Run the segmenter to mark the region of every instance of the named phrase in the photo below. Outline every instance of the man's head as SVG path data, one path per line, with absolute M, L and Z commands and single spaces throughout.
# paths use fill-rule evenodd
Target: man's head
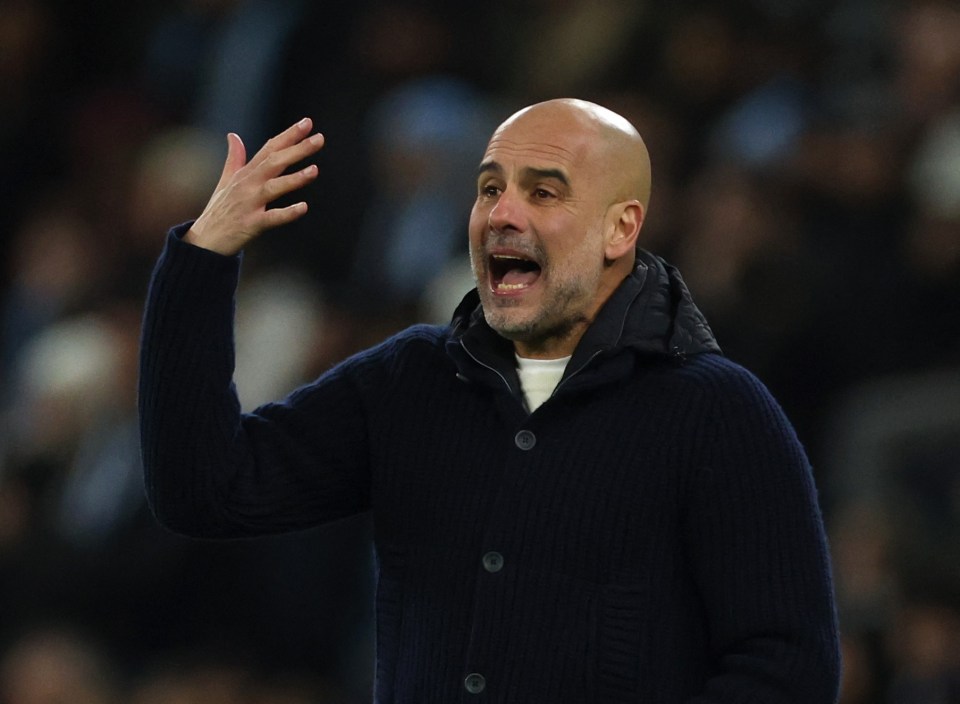
M 569 355 L 606 300 L 633 268 L 636 240 L 645 215 L 650 191 L 650 166 L 647 150 L 639 134 L 627 120 L 601 106 L 580 100 L 564 99 L 535 104 L 513 115 L 493 133 L 478 171 L 478 193 L 469 225 L 471 259 L 486 320 L 500 334 L 514 341 L 518 354 L 529 357 L 555 358 Z

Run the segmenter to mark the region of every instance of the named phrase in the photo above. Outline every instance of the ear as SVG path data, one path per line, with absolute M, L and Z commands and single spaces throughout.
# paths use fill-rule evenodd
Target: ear
M 615 260 L 633 250 L 636 246 L 637 239 L 645 217 L 645 208 L 637 199 L 616 204 L 612 215 L 615 217 L 608 232 L 608 237 L 605 247 L 605 256 L 607 260 Z

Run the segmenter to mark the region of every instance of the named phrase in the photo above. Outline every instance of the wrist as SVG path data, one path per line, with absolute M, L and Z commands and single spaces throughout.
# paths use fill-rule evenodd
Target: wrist
M 219 238 L 213 237 L 208 233 L 198 226 L 199 221 L 195 221 L 183 236 L 182 240 L 187 243 L 225 256 L 232 256 L 238 253 L 242 247 L 236 246 L 235 242 L 231 242 L 229 238 Z

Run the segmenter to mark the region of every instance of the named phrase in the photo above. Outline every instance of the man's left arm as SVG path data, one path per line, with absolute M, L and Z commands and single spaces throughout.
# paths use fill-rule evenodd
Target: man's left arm
M 759 381 L 746 372 L 732 374 L 717 400 L 714 416 L 701 430 L 705 457 L 692 493 L 687 535 L 689 554 L 708 617 L 711 650 L 715 674 L 691 704 L 732 704 L 738 702 L 833 704 L 838 696 L 840 666 L 837 624 L 828 548 L 810 465 L 802 447 L 782 410 Z

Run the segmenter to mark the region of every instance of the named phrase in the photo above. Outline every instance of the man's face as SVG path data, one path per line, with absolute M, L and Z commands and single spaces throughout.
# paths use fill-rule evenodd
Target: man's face
M 557 357 L 569 354 L 607 296 L 603 290 L 605 216 L 608 206 L 594 133 L 577 123 L 523 116 L 496 131 L 488 146 L 479 170 L 477 199 L 472 210 L 469 227 L 471 260 L 486 321 L 493 329 L 514 342 L 521 356 Z

